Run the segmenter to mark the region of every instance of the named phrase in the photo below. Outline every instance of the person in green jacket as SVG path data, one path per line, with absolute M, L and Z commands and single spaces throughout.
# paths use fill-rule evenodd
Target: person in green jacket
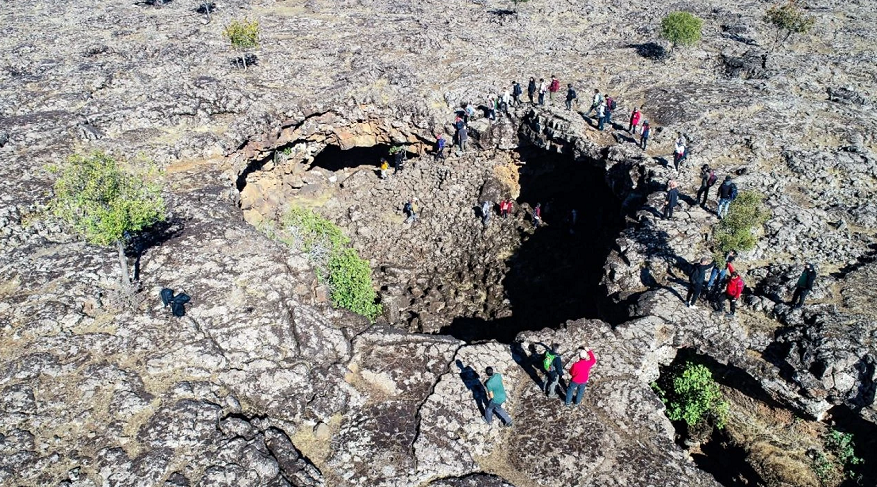
M 506 401 L 506 395 L 500 374 L 494 372 L 493 367 L 487 367 L 485 371 L 488 377 L 484 384 L 489 401 L 485 411 L 484 421 L 488 424 L 491 424 L 494 412 L 503 422 L 507 426 L 512 426 L 512 421 L 508 413 L 502 408 L 502 404 Z
M 793 294 L 792 303 L 791 302 L 793 309 L 797 309 L 803 306 L 807 294 L 812 290 L 816 276 L 815 266 L 811 263 L 807 263 L 802 274 L 797 282 L 795 290 Z

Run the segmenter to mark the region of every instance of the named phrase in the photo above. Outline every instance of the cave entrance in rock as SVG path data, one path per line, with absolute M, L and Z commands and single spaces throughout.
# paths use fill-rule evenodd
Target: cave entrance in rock
M 388 162 L 392 165 L 391 156 L 388 155 L 392 146 L 387 144 L 377 144 L 372 146 L 362 147 L 357 146 L 347 149 L 342 149 L 339 145 L 329 144 L 324 149 L 314 156 L 313 162 L 309 165 L 312 167 L 319 167 L 334 172 L 349 168 L 355 168 L 360 166 L 369 165 L 377 167 L 381 158 L 387 158 Z M 406 151 L 408 159 L 417 155 L 415 153 Z
M 519 332 L 559 326 L 566 321 L 587 318 L 599 318 L 613 323 L 618 321 L 618 317 L 600 283 L 606 259 L 624 222 L 620 202 L 607 185 L 604 170 L 596 164 L 573 161 L 570 156 L 546 152 L 536 147 L 520 150 L 520 195 L 517 199 L 518 209 L 524 203 L 534 206 L 541 203 L 544 226 L 531 233 L 525 229 L 521 234 L 522 242 L 518 250 L 507 262 L 509 269 L 502 281 L 511 309 L 511 316 L 493 320 L 459 317 L 441 331 L 471 342 L 489 338 L 511 343 Z

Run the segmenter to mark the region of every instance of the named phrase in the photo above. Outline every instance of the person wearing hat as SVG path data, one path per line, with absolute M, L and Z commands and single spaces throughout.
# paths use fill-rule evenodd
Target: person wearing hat
M 574 396 L 576 405 L 580 404 L 584 390 L 589 379 L 589 374 L 591 369 L 596 362 L 596 358 L 590 348 L 580 348 L 579 357 L 581 358 L 570 367 L 570 383 L 566 394 L 565 405 L 570 407 Z
M 811 263 L 807 263 L 796 285 L 791 304 L 794 310 L 803 306 L 807 294 L 812 290 L 816 276 L 815 266 Z

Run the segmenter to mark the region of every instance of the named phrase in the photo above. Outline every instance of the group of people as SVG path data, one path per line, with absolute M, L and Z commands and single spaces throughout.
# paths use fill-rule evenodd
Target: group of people
M 735 314 L 737 304 L 742 295 L 745 285 L 742 277 L 735 267 L 735 261 L 739 255 L 732 249 L 724 258 L 724 266 L 720 269 L 716 262 L 708 257 L 701 258 L 699 262 L 691 266 L 688 276 L 689 280 L 689 288 L 685 301 L 687 307 L 696 308 L 699 300 L 703 295 L 712 306 L 716 314 L 724 312 L 725 302 L 729 302 L 729 311 L 725 314 L 732 318 Z M 794 309 L 802 307 L 808 294 L 813 288 L 817 274 L 815 265 L 811 263 L 806 263 L 804 269 L 795 286 L 790 306 Z
M 738 196 L 738 189 L 732 175 L 728 174 L 724 178 L 716 192 L 717 209 L 716 213 L 719 219 L 724 219 L 727 215 L 731 204 Z M 705 209 L 708 201 L 710 191 L 716 184 L 718 177 L 715 172 L 708 164 L 703 164 L 700 171 L 700 185 L 696 194 L 696 201 L 698 205 Z M 667 190 L 665 194 L 665 205 L 662 214 L 663 219 L 671 219 L 674 209 L 678 204 L 679 195 L 678 184 L 677 180 L 669 180 L 667 184 Z
M 564 400 L 567 407 L 580 404 L 590 377 L 590 371 L 597 361 L 593 352 L 590 348 L 581 347 L 578 351 L 578 359 L 569 369 L 569 380 L 564 394 L 562 390 L 560 383 L 563 378 L 565 371 L 558 344 L 553 344 L 541 355 L 541 368 L 545 375 L 542 384 L 542 390 L 548 398 L 558 393 Z M 487 378 L 483 385 L 487 398 L 483 419 L 488 425 L 492 423 L 494 415 L 498 416 L 506 427 L 512 426 L 513 421 L 502 405 L 508 400 L 501 374 L 497 373 L 492 367 L 487 367 L 485 371 Z M 536 358 L 540 356 L 534 354 Z

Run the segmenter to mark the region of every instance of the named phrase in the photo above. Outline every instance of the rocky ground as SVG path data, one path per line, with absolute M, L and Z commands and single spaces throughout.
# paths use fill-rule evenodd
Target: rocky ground
M 875 330 L 874 294 L 877 161 L 873 128 L 872 2 L 808 4 L 817 21 L 812 32 L 778 46 L 761 18 L 767 3 L 661 2 L 643 6 L 533 0 L 517 7 L 506 1 L 221 1 L 209 20 L 192 1 L 97 4 L 13 0 L 1 11 L 0 68 L 0 423 L 0 483 L 12 485 L 420 485 L 453 486 L 620 485 L 741 485 L 818 485 L 807 456 L 828 426 L 854 431 L 866 464 L 873 465 Z M 164 169 L 170 220 L 151 234 L 138 261 L 141 291 L 134 300 L 120 299 L 112 250 L 83 245 L 44 213 L 53 177 L 45 168 L 75 152 L 99 149 L 120 157 L 153 159 Z M 686 264 L 707 253 L 714 214 L 691 204 L 702 162 L 736 175 L 739 187 L 763 192 L 772 215 L 756 248 L 739 259 L 748 288 L 739 316 L 728 320 L 682 305 Z M 657 128 L 648 151 L 640 151 L 618 127 L 599 133 L 575 111 L 521 108 L 501 122 L 473 121 L 473 152 L 436 164 L 425 152 L 435 132 L 449 133 L 454 109 L 467 100 L 479 104 L 513 80 L 552 75 L 576 85 L 583 100 L 594 86 L 619 97 L 618 122 L 636 105 Z M 312 206 L 347 230 L 358 250 L 371 260 L 387 312 L 377 323 L 331 308 L 306 256 L 268 239 L 257 227 L 275 218 L 288 202 Z M 684 449 L 649 385 L 682 348 L 711 359 L 734 410 L 722 451 Z M 529 344 L 559 342 L 565 359 L 581 344 L 595 348 L 599 362 L 582 406 L 571 411 L 542 396 Z M 535 233 L 525 211 L 551 188 L 582 180 L 571 163 L 597 171 L 582 184 L 581 204 L 596 214 L 627 216 L 617 230 L 605 219 L 571 238 L 557 219 Z M 319 167 L 319 153 L 328 147 L 365 148 L 407 143 L 411 157 L 404 173 L 382 182 L 368 165 L 331 170 Z M 665 13 L 682 7 L 705 19 L 702 43 L 661 60 L 657 24 Z M 488 364 L 504 374 L 514 427 L 482 424 L 473 384 Z M 263 38 L 256 65 L 241 71 L 220 34 L 225 23 L 241 16 L 259 20 Z M 495 192 L 519 198 L 515 217 L 483 228 L 472 207 Z M 821 275 L 805 309 L 788 309 L 791 288 L 805 261 L 817 262 Z M 678 178 L 685 196 L 673 221 L 657 219 L 665 183 Z M 186 318 L 173 318 L 157 299 L 162 286 L 193 295 Z M 667 164 L 676 132 L 687 134 L 692 155 L 678 174 Z M 399 215 L 402 199 L 413 194 L 427 202 L 421 222 L 408 228 Z M 538 289 L 566 288 L 571 294 L 548 304 Z M 513 338 L 498 332 L 511 324 L 525 331 Z M 532 276 L 535 300 L 518 290 Z M 559 272 L 597 256 L 599 265 Z M 552 248 L 561 256 L 541 266 Z M 468 341 L 430 333 L 443 330 Z

